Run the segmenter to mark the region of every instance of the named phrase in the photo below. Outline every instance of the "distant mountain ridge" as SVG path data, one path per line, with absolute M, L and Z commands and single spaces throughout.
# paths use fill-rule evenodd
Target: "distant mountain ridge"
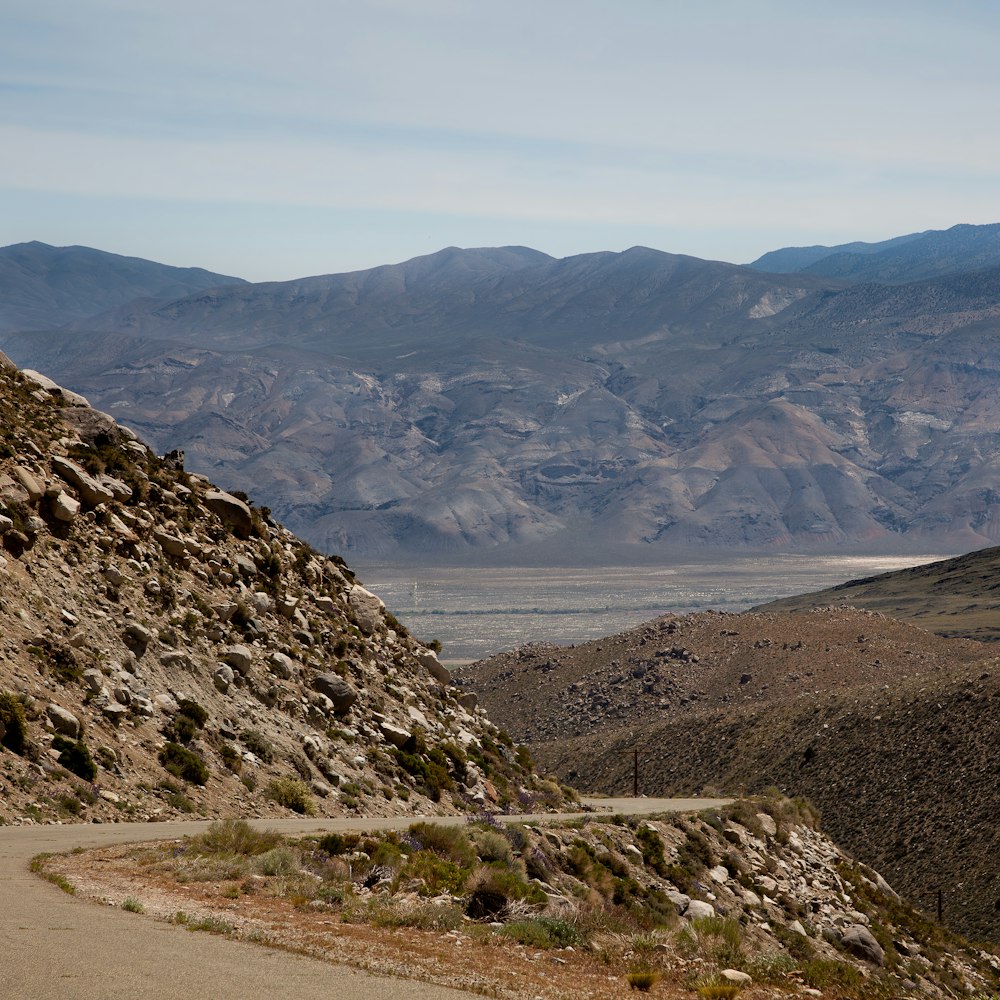
M 857 242 L 833 246 L 789 247 L 767 253 L 747 266 L 765 272 L 808 274 L 857 282 L 904 283 L 1000 266 L 1000 224 L 976 226 L 961 224 L 944 231 L 931 230 L 899 237 L 876 243 Z
M 3 348 L 20 364 L 53 373 L 164 449 L 185 448 L 189 465 L 235 488 L 253 490 L 290 526 L 315 544 L 359 558 L 481 559 L 486 551 L 547 553 L 554 559 L 715 547 L 767 550 L 851 548 L 952 552 L 1000 542 L 994 511 L 1000 497 L 1000 267 L 980 268 L 997 226 L 906 236 L 860 256 L 870 260 L 911 248 L 947 245 L 953 262 L 966 246 L 970 269 L 905 283 L 856 282 L 812 273 L 779 274 L 640 247 L 557 259 L 526 247 L 447 249 L 400 264 L 285 282 L 216 285 L 178 296 L 143 296 L 46 329 L 0 333 Z
M 140 298 L 176 298 L 204 288 L 243 283 L 243 279 L 213 273 L 200 268 L 178 268 L 134 257 L 126 257 L 86 247 L 55 247 L 35 241 L 0 248 L 0 331 L 49 328 L 65 324 Z

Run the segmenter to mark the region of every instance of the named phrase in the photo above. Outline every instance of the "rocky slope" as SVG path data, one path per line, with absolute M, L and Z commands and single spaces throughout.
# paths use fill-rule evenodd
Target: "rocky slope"
M 91 821 L 314 811 L 324 815 L 454 811 L 485 804 L 558 802 L 561 791 L 525 772 L 508 740 L 468 699 L 457 697 L 435 656 L 386 613 L 381 601 L 358 584 L 342 561 L 319 554 L 271 519 L 270 514 L 184 470 L 182 454 L 160 459 L 132 433 L 41 376 L 26 376 L 0 357 L 0 822 Z
M 86 897 L 151 916 L 188 924 L 371 969 L 508 998 L 596 1000 L 622 996 L 623 988 L 653 982 L 658 996 L 816 996 L 835 998 L 988 996 L 997 988 L 1000 962 L 995 949 L 971 947 L 900 899 L 880 875 L 846 855 L 817 828 L 814 813 L 800 804 L 773 797 L 712 812 L 641 819 L 599 817 L 569 827 L 556 823 L 504 826 L 488 816 L 460 831 L 415 826 L 401 835 L 333 836 L 291 841 L 234 827 L 218 827 L 204 836 L 48 859 L 44 873 Z
M 660 620 L 622 635 L 568 649 L 529 647 L 463 670 L 462 679 L 513 734 L 530 742 L 533 752 L 562 778 L 618 794 L 631 789 L 637 749 L 641 791 L 664 795 L 677 788 L 760 789 L 774 785 L 791 794 L 805 795 L 820 808 L 825 828 L 844 846 L 880 870 L 913 900 L 928 900 L 941 887 L 949 923 L 973 937 L 1000 940 L 1000 883 L 993 860 L 1000 845 L 995 818 L 1000 813 L 995 746 L 1000 745 L 1000 675 L 992 648 L 964 640 L 947 640 L 872 612 L 837 607 L 801 614 L 698 615 Z
M 23 365 L 51 372 L 136 428 L 159 448 L 184 447 L 190 468 L 257 492 L 289 526 L 320 547 L 364 558 L 480 559 L 492 549 L 510 563 L 519 551 L 580 562 L 596 548 L 625 563 L 637 552 L 714 548 L 918 551 L 961 551 L 997 542 L 1000 465 L 997 460 L 1000 269 L 968 270 L 984 261 L 950 248 L 957 270 L 902 284 L 853 283 L 813 274 L 780 275 L 641 248 L 557 260 L 526 248 L 454 249 L 371 271 L 211 289 L 171 300 L 132 302 L 56 330 L 6 333 L 1 343 Z M 948 237 L 990 243 L 994 227 L 973 227 L 975 233 Z

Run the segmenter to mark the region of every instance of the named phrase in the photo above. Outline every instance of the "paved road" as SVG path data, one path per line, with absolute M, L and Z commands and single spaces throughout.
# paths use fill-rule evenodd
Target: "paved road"
M 143 840 L 172 838 L 202 832 L 210 824 L 201 821 L 164 824 L 137 824 L 0 827 L 0 998 L 27 1000 L 250 1000 L 274 994 L 288 1000 L 482 1000 L 471 993 L 427 984 L 380 977 L 317 960 L 204 934 L 195 934 L 158 920 L 137 920 L 133 914 L 79 902 L 28 871 L 28 863 L 35 854 Z M 254 825 L 292 834 L 322 831 L 405 829 L 419 817 L 399 817 L 391 819 L 281 820 L 254 821 Z M 591 804 L 602 812 L 636 814 L 709 808 L 729 802 L 721 799 L 591 799 Z M 465 817 L 435 818 L 435 822 L 461 823 Z M 544 817 L 510 817 L 537 822 Z

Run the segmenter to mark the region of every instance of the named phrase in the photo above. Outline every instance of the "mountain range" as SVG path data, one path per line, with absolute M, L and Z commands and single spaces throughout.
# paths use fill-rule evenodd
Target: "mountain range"
M 357 272 L 257 284 L 87 250 L 27 244 L 0 249 L 0 346 L 21 365 L 47 371 L 163 449 L 183 448 L 189 467 L 259 496 L 294 530 L 322 548 L 364 559 L 633 559 L 685 549 L 960 551 L 1000 541 L 993 512 L 1000 496 L 998 376 L 1000 362 L 1000 225 L 913 234 L 882 243 L 782 249 L 743 266 L 638 248 L 557 259 L 529 248 L 448 249 L 406 262 Z M 83 270 L 82 283 L 53 277 Z

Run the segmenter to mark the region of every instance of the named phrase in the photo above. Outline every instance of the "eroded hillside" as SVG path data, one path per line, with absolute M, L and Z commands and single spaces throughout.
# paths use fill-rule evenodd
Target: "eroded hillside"
M 434 653 L 406 632 L 339 559 L 324 557 L 271 519 L 269 512 L 184 471 L 181 454 L 160 459 L 132 433 L 41 376 L 26 377 L 0 357 L 0 823 L 164 818 L 190 813 L 201 815 L 449 812 L 485 804 L 559 802 L 560 790 L 526 773 L 509 741 L 468 698 L 457 697 Z

